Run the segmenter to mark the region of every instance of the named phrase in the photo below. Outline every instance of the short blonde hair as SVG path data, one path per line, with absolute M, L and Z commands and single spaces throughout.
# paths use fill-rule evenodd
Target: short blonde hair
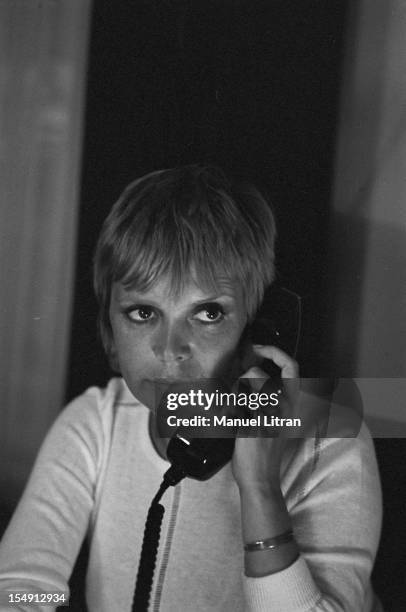
M 111 287 L 114 282 L 122 282 L 125 286 L 145 291 L 164 274 L 169 274 L 173 280 L 173 292 L 179 292 L 190 277 L 192 266 L 201 284 L 214 288 L 219 277 L 233 279 L 241 285 L 248 315 L 252 320 L 261 302 L 265 290 L 274 280 L 274 247 L 276 235 L 275 221 L 270 206 L 256 188 L 246 183 L 232 183 L 218 167 L 192 165 L 177 168 L 152 172 L 129 184 L 113 207 L 103 225 L 94 256 L 94 286 L 99 305 L 99 328 L 105 349 L 110 354 L 112 335 L 109 313 Z

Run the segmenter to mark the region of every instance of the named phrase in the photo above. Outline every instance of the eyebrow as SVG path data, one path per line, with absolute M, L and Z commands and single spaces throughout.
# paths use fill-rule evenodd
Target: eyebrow
M 202 299 L 192 303 L 196 305 L 202 304 L 205 304 L 218 301 L 219 300 L 232 300 L 234 301 L 236 299 L 234 295 L 226 294 L 219 294 L 221 295 L 209 296 L 203 299 Z

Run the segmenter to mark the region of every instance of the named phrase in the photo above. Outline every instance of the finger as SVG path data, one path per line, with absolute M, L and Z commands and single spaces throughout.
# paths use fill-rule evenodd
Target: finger
M 243 382 L 247 379 L 249 385 L 252 389 L 254 391 L 265 393 L 269 395 L 274 394 L 281 396 L 283 392 L 284 385 L 279 377 L 271 377 L 259 367 L 255 366 L 249 369 L 241 378 Z
M 289 400 L 292 406 L 296 403 L 300 385 L 298 363 L 286 353 L 277 347 L 273 346 L 269 346 L 253 345 L 253 349 L 256 354 L 266 359 L 272 360 L 281 370 L 281 377 L 284 381 L 284 386 Z
M 284 385 L 279 377 L 275 378 L 270 376 L 264 372 L 261 368 L 254 366 L 247 371 L 242 378 L 242 382 L 247 384 L 246 388 L 248 391 L 248 384 L 250 389 L 262 395 L 261 406 L 255 409 L 264 414 L 273 415 L 278 415 L 281 411 L 279 404 L 283 399 L 283 389 Z M 272 402 L 266 404 L 265 394 Z
M 253 345 L 254 353 L 263 358 L 272 360 L 281 370 L 281 377 L 284 379 L 283 386 L 279 377 L 271 377 L 258 366 L 254 366 L 248 369 L 246 373 L 241 377 L 243 380 L 248 379 L 249 385 L 253 391 L 267 393 L 268 395 L 275 394 L 279 397 L 279 413 L 287 418 L 292 409 L 296 404 L 300 386 L 300 382 L 298 376 L 298 365 L 293 359 L 279 348 L 272 346 L 267 346 Z M 274 409 L 268 412 L 268 414 L 276 413 Z
M 264 383 L 269 377 L 262 369 L 257 366 L 253 366 L 246 371 L 240 378 L 244 379 L 249 379 L 249 383 L 251 387 L 254 391 L 260 391 Z
M 281 370 L 281 374 L 282 378 L 294 378 L 298 377 L 299 370 L 297 362 L 285 352 L 275 346 L 259 345 L 253 345 L 254 353 L 266 359 L 273 361 Z

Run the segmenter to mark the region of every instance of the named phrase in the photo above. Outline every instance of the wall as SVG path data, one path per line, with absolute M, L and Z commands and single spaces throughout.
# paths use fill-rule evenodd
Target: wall
M 342 376 L 385 378 L 397 378 L 406 376 L 406 104 L 406 4 L 400 1 L 374 2 L 362 0 L 353 4 L 349 20 L 346 67 L 344 73 L 330 238 L 330 289 L 329 318 L 333 323 L 326 341 L 326 351 L 338 374 Z M 401 403 L 404 396 L 398 384 L 382 383 L 381 393 L 373 400 L 368 381 L 361 381 L 360 386 L 368 400 L 364 407 L 378 419 L 393 423 L 394 427 L 386 428 L 384 435 L 406 435 L 406 416 Z M 400 420 L 403 430 L 397 429 Z

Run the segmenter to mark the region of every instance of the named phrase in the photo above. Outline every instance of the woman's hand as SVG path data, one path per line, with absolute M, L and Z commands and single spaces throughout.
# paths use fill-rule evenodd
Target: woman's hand
M 290 518 L 281 489 L 280 480 L 280 465 L 285 443 L 284 436 L 278 432 L 277 437 L 264 437 L 236 438 L 232 464 L 233 475 L 239 487 L 241 506 L 242 537 L 245 544 L 275 537 L 292 529 Z M 297 559 L 299 552 L 294 539 L 276 548 L 245 553 L 245 572 L 247 576 L 262 576 L 281 571 L 290 565 Z M 254 345 L 253 349 L 256 356 L 273 361 L 281 370 L 281 376 L 284 381 L 284 391 L 278 407 L 279 417 L 287 416 L 295 402 L 298 386 L 298 367 L 295 361 L 282 351 L 274 346 L 262 346 Z M 251 367 L 241 378 L 248 379 L 253 392 L 260 392 L 269 376 L 258 367 Z
M 280 488 L 279 473 L 281 460 L 285 443 L 285 437 L 280 433 L 275 437 L 258 436 L 247 438 L 237 438 L 232 461 L 232 468 L 234 477 L 240 489 L 266 491 Z M 265 346 L 253 345 L 254 355 L 273 361 L 281 370 L 281 377 L 284 381 L 284 392 L 277 408 L 278 416 L 285 417 L 291 416 L 292 406 L 296 400 L 298 381 L 298 366 L 296 362 L 280 349 L 274 346 Z M 253 392 L 260 392 L 266 382 L 270 377 L 259 367 L 255 366 L 248 369 L 240 378 L 247 379 Z M 273 410 L 271 405 L 265 412 L 271 417 Z M 253 411 L 251 416 L 255 416 L 257 411 Z

